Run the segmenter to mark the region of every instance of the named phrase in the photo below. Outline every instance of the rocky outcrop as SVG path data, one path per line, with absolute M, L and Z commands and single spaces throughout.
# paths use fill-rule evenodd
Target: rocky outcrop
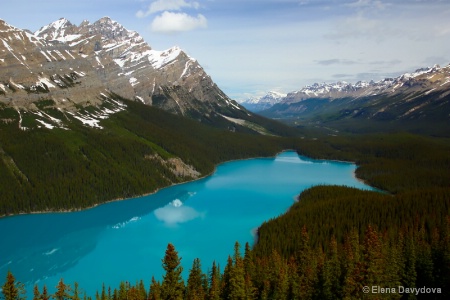
M 169 158 L 165 160 L 160 156 L 156 154 L 151 155 L 146 155 L 144 159 L 152 160 L 156 161 L 166 166 L 176 177 L 183 178 L 187 178 L 196 179 L 200 177 L 201 173 L 196 170 L 193 166 L 187 164 L 182 160 L 180 158 L 176 157 Z

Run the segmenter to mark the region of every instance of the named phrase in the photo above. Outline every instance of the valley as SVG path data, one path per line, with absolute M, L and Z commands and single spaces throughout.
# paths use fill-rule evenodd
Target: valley
M 372 294 L 366 295 L 363 286 L 378 286 L 388 289 L 403 287 L 413 290 L 424 286 L 441 292 L 434 299 L 446 299 L 450 294 L 450 145 L 449 66 L 435 66 L 376 82 L 317 84 L 286 94 L 273 93 L 262 102 L 256 113 L 228 97 L 214 82 L 199 63 L 177 46 L 161 51 L 152 49 L 137 32 L 129 30 L 107 16 L 92 23 L 84 20 L 78 27 L 63 17 L 33 33 L 0 20 L 0 221 L 13 220 L 20 214 L 46 213 L 64 223 L 77 214 L 90 214 L 98 204 L 147 195 L 210 175 L 224 162 L 260 157 L 267 158 L 289 149 L 305 158 L 352 162 L 356 164 L 354 176 L 377 191 L 363 191 L 322 180 L 306 187 L 286 212 L 258 220 L 255 245 L 237 243 L 228 257 L 208 258 L 204 267 L 200 266 L 201 257 L 187 256 L 191 261 L 184 261 L 184 278 L 177 249 L 186 250 L 168 240 L 165 255 L 160 249 L 151 255 L 165 270 L 154 272 L 154 266 L 132 278 L 118 278 L 109 285 L 91 285 L 85 296 L 76 276 L 60 279 L 53 257 L 64 256 L 64 251 L 52 244 L 44 249 L 33 234 L 24 241 L 15 229 L 22 225 L 8 227 L 4 249 L 14 242 L 38 245 L 38 250 L 23 256 L 28 272 L 34 272 L 33 255 L 43 256 L 56 286 L 47 286 L 34 277 L 28 281 L 27 294 L 38 300 L 59 299 L 139 300 L 156 299 L 339 299 L 379 298 Z M 10 261 L 4 261 L 0 268 L 7 278 L 1 290 L 6 300 L 17 300 L 22 289 L 20 273 L 9 269 Z M 77 266 L 80 253 L 95 249 L 93 238 L 102 230 L 95 226 L 93 235 L 78 231 L 82 247 L 61 268 Z M 115 219 L 116 214 L 105 213 L 111 231 L 138 221 L 134 213 Z M 146 202 L 146 213 L 165 208 L 169 201 Z M 125 256 L 140 248 L 142 244 L 138 239 L 124 248 Z M 244 202 L 247 184 L 243 181 L 225 187 L 241 186 L 237 192 Z M 254 195 L 246 197 L 254 203 L 264 199 L 256 193 L 271 194 L 253 187 Z M 121 265 L 126 264 L 125 258 L 110 263 L 111 273 Z M 43 241 L 53 239 L 46 228 L 38 231 Z M 222 208 L 239 213 L 242 202 Z M 123 236 L 102 249 L 111 248 L 127 238 Z M 112 204 L 126 210 L 127 201 L 116 201 Z M 172 202 L 170 207 L 190 209 L 179 202 Z M 410 298 L 406 295 L 394 294 L 391 299 Z M 268 176 L 265 171 L 246 178 Z M 232 223 L 247 215 L 229 218 Z M 97 225 L 98 218 L 84 219 Z M 195 235 L 186 229 L 181 236 Z M 333 173 L 328 179 L 342 178 Z M 232 244 L 219 246 L 232 250 Z M 279 181 L 278 188 L 283 189 L 284 183 Z M 112 254 L 105 249 L 100 255 Z M 145 243 L 153 243 L 147 235 Z

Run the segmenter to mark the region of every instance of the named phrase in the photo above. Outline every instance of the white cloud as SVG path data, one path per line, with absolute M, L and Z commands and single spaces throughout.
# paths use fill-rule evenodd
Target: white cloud
M 151 30 L 155 32 L 164 33 L 176 33 L 180 32 L 189 31 L 200 28 L 207 28 L 207 20 L 202 14 L 198 14 L 196 18 L 185 13 L 177 13 L 166 11 L 164 11 L 161 15 L 157 16 L 153 21 L 151 25 Z
M 198 9 L 200 5 L 197 1 L 191 2 L 187 2 L 184 0 L 156 0 L 151 3 L 146 11 L 140 10 L 135 14 L 139 18 L 143 18 L 155 13 L 163 11 L 178 11 L 182 9 L 183 8 L 193 8 Z

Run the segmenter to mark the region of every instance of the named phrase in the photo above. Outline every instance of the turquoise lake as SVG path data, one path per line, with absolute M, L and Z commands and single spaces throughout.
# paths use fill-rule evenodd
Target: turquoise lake
M 261 158 L 229 162 L 219 165 L 213 175 L 199 180 L 166 188 L 154 194 L 124 201 L 116 201 L 79 212 L 22 215 L 0 219 L 0 230 L 2 237 L 0 252 L 0 281 L 2 285 L 8 269 L 12 271 L 18 281 L 24 282 L 29 299 L 32 295 L 33 287 L 36 282 L 42 291 L 44 283 L 52 294 L 60 278 L 72 286 L 75 280 L 88 296 L 95 296 L 95 292 L 101 289 L 103 283 L 112 288 L 118 288 L 120 281 L 128 281 L 134 284 L 137 280 L 143 279 L 148 289 L 152 275 L 160 281 L 163 273 L 161 262 L 168 243 L 173 243 L 181 258 L 186 279 L 194 258 L 200 258 L 204 271 L 210 269 L 214 260 L 220 264 L 222 271 L 229 254 L 233 253 L 234 242 L 239 241 L 242 251 L 246 242 L 253 244 L 257 227 L 263 222 L 284 213 L 294 202 L 298 194 L 303 190 L 314 185 L 323 184 L 347 185 L 364 189 L 372 189 L 354 178 L 355 165 L 350 163 L 314 160 L 298 156 L 295 152 L 286 151 L 273 158 Z

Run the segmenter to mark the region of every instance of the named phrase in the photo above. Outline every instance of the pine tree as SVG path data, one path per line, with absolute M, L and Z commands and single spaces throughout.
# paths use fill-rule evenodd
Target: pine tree
M 314 286 L 317 279 L 317 269 L 315 263 L 315 259 L 312 251 L 309 244 L 309 235 L 307 231 L 306 226 L 304 226 L 301 231 L 301 237 L 299 242 L 297 255 L 296 258 L 296 263 L 298 268 L 299 280 L 299 289 L 301 293 L 300 298 L 303 299 L 311 299 L 313 295 L 314 290 Z
M 224 271 L 222 277 L 220 291 L 220 298 L 223 299 L 229 299 L 231 292 L 231 279 L 233 268 L 234 268 L 233 263 L 231 256 L 228 256 L 227 263 L 224 269 Z
M 425 230 L 423 225 L 420 231 L 416 240 L 417 250 L 416 266 L 417 274 L 416 285 L 420 287 L 422 286 L 426 286 L 428 287 L 433 286 L 434 282 L 433 269 L 434 269 L 433 262 L 431 246 L 429 244 L 426 239 L 426 235 Z
M 148 297 L 149 300 L 161 300 L 161 286 L 160 282 L 155 280 L 154 276 L 152 276 Z
M 360 282 L 359 266 L 360 260 L 360 247 L 358 231 L 354 227 L 350 232 L 345 238 L 343 250 L 343 279 L 342 298 L 347 299 L 356 298 L 361 292 L 363 286 Z
M 9 270 L 6 277 L 6 281 L 2 288 L 3 299 L 6 300 L 16 300 L 23 299 L 26 297 L 22 296 L 25 292 L 23 285 L 24 284 L 18 283 L 15 281 L 15 277 L 13 275 Z
M 234 248 L 233 263 L 233 268 L 231 269 L 229 281 L 230 285 L 230 293 L 227 299 L 233 300 L 237 300 L 246 299 L 245 287 L 244 266 L 243 260 L 240 253 L 240 245 L 237 241 Z
M 416 270 L 416 251 L 414 242 L 411 236 L 405 240 L 404 250 L 405 264 L 405 268 L 402 275 L 402 286 L 411 288 L 415 288 L 416 286 L 417 273 Z M 414 299 L 416 298 L 414 294 L 405 295 L 410 299 Z
M 119 286 L 119 289 L 117 295 L 118 300 L 127 300 L 128 288 L 128 283 L 126 283 L 122 281 Z
M 253 253 L 251 250 L 248 241 L 245 245 L 245 249 L 243 262 L 244 266 L 245 285 L 245 289 L 246 299 L 254 299 L 257 291 L 256 290 L 254 283 L 255 277 L 255 271 L 256 273 L 254 258 Z
M 219 300 L 220 298 L 220 272 L 219 267 L 216 266 L 216 262 L 214 260 L 209 276 L 209 288 L 207 300 Z
M 384 269 L 384 281 L 387 287 L 392 288 L 396 288 L 401 285 L 401 273 L 405 267 L 404 264 L 404 257 L 402 256 L 403 234 L 400 232 L 396 241 L 391 241 L 390 246 L 383 249 L 387 258 L 386 263 Z
M 75 300 L 80 300 L 79 293 L 79 286 L 77 282 L 74 283 L 74 288 L 72 298 L 70 299 Z
M 282 258 L 275 249 L 274 249 L 270 258 L 270 271 L 269 278 L 271 285 L 270 299 L 286 299 L 288 294 L 289 288 L 288 272 L 287 265 Z
M 127 294 L 127 300 L 144 300 L 144 298 L 142 298 L 139 290 L 136 286 L 132 286 L 128 289 Z
M 249 243 L 248 242 L 245 244 L 244 261 L 244 267 L 245 273 L 249 275 L 252 279 L 254 277 L 255 273 L 255 269 L 254 256 L 250 247 Z
M 138 289 L 140 295 L 140 299 L 147 299 L 147 291 L 146 291 L 144 283 L 142 279 L 141 279 L 137 285 L 137 289 Z
M 43 286 L 43 291 L 41 297 L 42 300 L 49 300 L 50 298 L 46 285 Z
M 297 300 L 301 299 L 300 283 L 300 277 L 299 277 L 297 265 L 294 257 L 292 255 L 288 262 L 288 274 L 289 284 L 288 295 L 287 299 L 292 300 Z
M 37 285 L 37 284 L 34 285 L 33 296 L 33 300 L 41 300 L 41 294 Z
M 102 285 L 102 289 L 100 299 L 102 300 L 106 300 L 106 288 L 104 282 Z
M 203 284 L 205 275 L 202 273 L 200 259 L 194 259 L 192 268 L 190 271 L 187 283 L 186 294 L 186 300 L 197 300 L 204 299 L 206 294 Z
M 436 259 L 440 265 L 436 270 L 437 276 L 435 276 L 440 278 L 436 280 L 436 286 L 447 286 L 450 281 L 450 216 L 447 216 L 446 221 L 442 234 L 442 238 L 435 252 L 437 252 L 435 255 Z M 450 298 L 450 289 L 444 289 L 443 291 L 444 297 Z
M 254 258 L 254 273 L 252 277 L 252 283 L 256 291 L 256 295 L 258 299 L 267 298 L 269 293 L 270 287 L 270 283 L 269 278 L 270 270 L 269 257 L 264 255 L 260 257 L 255 255 Z
M 383 273 L 381 268 L 384 264 L 382 252 L 382 247 L 381 240 L 377 232 L 373 227 L 369 225 L 366 231 L 365 236 L 363 247 L 363 251 L 364 275 L 364 286 L 370 286 L 381 285 L 384 283 L 381 282 Z
M 329 247 L 329 252 L 325 261 L 323 265 L 322 274 L 323 286 L 322 291 L 323 295 L 322 299 L 340 299 L 342 289 L 340 281 L 341 277 L 341 271 L 340 262 L 338 254 L 337 242 L 333 235 Z
M 63 300 L 70 299 L 71 297 L 68 293 L 69 289 L 70 291 L 70 286 L 65 284 L 63 281 L 62 277 L 56 287 L 57 290 L 53 296 L 54 299 L 59 300 Z
M 184 289 L 184 282 L 181 275 L 183 269 L 180 264 L 182 259 L 178 257 L 178 253 L 170 242 L 167 247 L 163 261 L 163 267 L 166 272 L 163 277 L 163 281 L 161 287 L 161 295 L 162 299 L 166 300 L 170 300 L 183 299 Z

